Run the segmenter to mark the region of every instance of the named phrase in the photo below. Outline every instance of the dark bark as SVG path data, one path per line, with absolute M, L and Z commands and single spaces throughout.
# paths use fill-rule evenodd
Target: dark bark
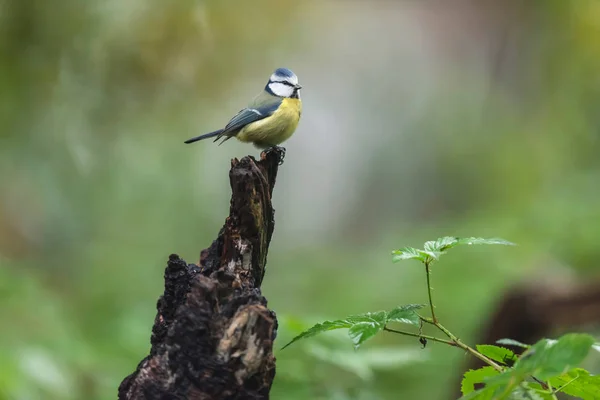
M 274 213 L 271 198 L 278 168 L 279 153 L 261 153 L 260 162 L 249 156 L 240 160 L 234 159 L 229 175 L 232 192 L 229 216 L 212 245 L 201 252 L 199 264 L 189 264 L 176 255 L 170 255 L 165 272 L 165 289 L 157 304 L 157 313 L 152 331 L 150 354 L 139 363 L 135 372 L 124 379 L 119 388 L 118 396 L 119 400 L 182 399 L 267 399 L 275 374 L 275 359 L 272 351 L 277 329 L 276 314 L 267 308 L 267 301 L 261 294 L 260 286 L 264 275 L 268 249 L 274 227 Z

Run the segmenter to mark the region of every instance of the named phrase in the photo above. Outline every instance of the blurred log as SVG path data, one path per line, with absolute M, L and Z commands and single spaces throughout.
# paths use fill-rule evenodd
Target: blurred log
M 264 275 L 268 249 L 274 227 L 274 213 L 271 198 L 278 168 L 279 153 L 262 153 L 258 162 L 251 156 L 233 160 L 229 175 L 232 192 L 229 216 L 212 245 L 201 252 L 199 264 L 188 264 L 177 255 L 170 255 L 165 272 L 165 289 L 157 304 L 157 314 L 152 330 L 150 354 L 139 363 L 135 372 L 124 379 L 119 388 L 118 396 L 119 400 L 184 399 L 267 399 L 275 374 L 275 359 L 272 352 L 277 326 L 276 314 L 267 308 L 267 301 L 261 294 L 260 286 Z
M 548 278 L 544 279 L 541 274 L 536 280 L 531 280 L 525 283 L 517 285 L 507 291 L 497 306 L 490 319 L 482 328 L 477 344 L 494 344 L 498 339 L 507 338 L 514 339 L 523 343 L 531 344 L 545 337 L 554 338 L 568 332 L 585 331 L 591 331 L 600 327 L 600 282 L 596 280 L 584 282 L 571 281 L 568 277 L 557 275 L 554 279 Z M 470 357 L 465 367 L 461 371 L 480 368 L 484 365 L 480 360 Z M 512 346 L 504 346 L 509 348 L 519 355 L 524 349 Z M 455 399 L 460 397 L 460 384 L 461 374 L 457 387 L 457 392 L 451 397 Z

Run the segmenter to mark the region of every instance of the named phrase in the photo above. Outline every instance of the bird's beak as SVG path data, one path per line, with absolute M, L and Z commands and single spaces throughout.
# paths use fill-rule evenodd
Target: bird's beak
M 298 84 L 297 84 L 293 87 L 297 90 L 298 90 L 302 88 L 302 86 Z

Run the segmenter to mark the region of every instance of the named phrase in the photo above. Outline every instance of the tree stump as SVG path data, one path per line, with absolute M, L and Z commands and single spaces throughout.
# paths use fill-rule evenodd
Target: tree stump
M 157 313 L 152 331 L 150 354 L 141 361 L 134 372 L 123 380 L 118 391 L 118 400 L 186 399 L 267 399 L 275 374 L 275 359 L 273 355 L 273 342 L 276 336 L 277 324 L 275 313 L 267 308 L 267 300 L 262 296 L 260 288 L 265 271 L 268 249 L 274 227 L 274 213 L 271 197 L 278 169 L 280 155 L 276 152 L 262 152 L 260 162 L 250 156 L 232 160 L 229 176 L 232 190 L 229 216 L 212 245 L 201 252 L 199 264 L 189 264 L 175 254 L 170 255 L 164 276 L 165 282 L 164 294 L 158 300 Z

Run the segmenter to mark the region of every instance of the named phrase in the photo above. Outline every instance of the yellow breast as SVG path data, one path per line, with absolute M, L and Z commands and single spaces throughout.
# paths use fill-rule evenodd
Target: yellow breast
M 298 124 L 302 111 L 302 104 L 300 99 L 284 98 L 279 108 L 270 116 L 266 118 L 247 125 L 236 135 L 237 139 L 243 142 L 251 142 L 260 148 L 265 148 L 281 144 L 292 136 Z

